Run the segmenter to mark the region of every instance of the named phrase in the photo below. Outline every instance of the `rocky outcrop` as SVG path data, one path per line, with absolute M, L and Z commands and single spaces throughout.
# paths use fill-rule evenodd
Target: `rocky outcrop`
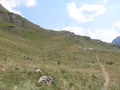
M 24 18 L 19 15 L 13 13 L 8 11 L 0 4 L 0 22 L 5 23 L 5 22 L 10 23 L 12 23 L 16 25 L 16 26 L 20 26 L 21 27 L 22 26 L 24 28 L 32 28 L 33 27 L 31 22 L 30 22 Z
M 112 43 L 112 44 L 119 45 L 120 45 L 120 36 L 119 36 L 113 40 Z

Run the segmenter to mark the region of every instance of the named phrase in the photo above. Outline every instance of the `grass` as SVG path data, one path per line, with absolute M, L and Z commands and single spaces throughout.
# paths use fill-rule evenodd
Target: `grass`
M 30 26 L 32 24 L 32 29 L 30 28 L 25 28 L 9 22 L 1 22 L 0 25 L 0 80 L 0 90 L 101 90 L 103 86 L 104 82 L 104 78 L 102 75 L 101 69 L 97 63 L 95 55 L 97 54 L 100 58 L 100 62 L 104 65 L 110 77 L 110 84 L 108 88 L 108 90 L 119 90 L 120 88 L 120 70 L 119 72 L 120 66 L 120 62 L 119 58 L 120 54 L 120 50 L 116 47 L 110 44 L 105 43 L 98 40 L 93 40 L 88 37 L 82 36 L 77 36 L 72 33 L 63 31 L 61 32 L 46 30 L 37 26 L 29 22 Z M 42 76 L 43 75 L 50 75 L 55 80 L 53 84 L 50 86 L 43 84 L 39 85 L 37 82 L 40 76 Z M 43 74 L 36 74 L 34 71 L 35 68 L 40 68 L 43 72 Z M 58 65 L 53 63 L 59 61 L 61 63 Z M 11 31 L 9 27 L 16 27 Z M 24 20 L 23 18 L 23 21 L 28 22 Z
M 0 56 L 1 57 L 0 64 L 0 72 L 3 74 L 0 74 L 0 89 L 3 90 L 54 90 L 101 90 L 104 81 L 102 76 L 101 71 L 97 63 L 96 64 L 96 59 L 94 54 L 98 54 L 101 58 L 101 62 L 106 66 L 111 76 L 115 82 L 115 84 L 111 82 L 110 89 L 110 90 L 117 89 L 119 90 L 119 80 L 118 80 L 120 72 L 118 71 L 120 62 L 118 59 L 119 57 L 119 51 L 103 51 L 95 50 L 91 51 L 89 50 L 85 50 L 81 46 L 74 43 L 68 46 L 67 43 L 65 43 L 64 39 L 60 42 L 56 44 L 53 40 L 51 43 L 54 42 L 52 45 L 48 45 L 48 42 L 43 44 L 37 43 L 36 42 L 36 41 L 31 43 L 31 41 L 29 42 L 22 40 L 15 36 L 10 34 L 11 39 L 4 37 L 0 37 L 1 41 L 0 45 L 1 45 L 0 51 L 1 49 Z M 55 81 L 51 86 L 44 85 L 38 85 L 37 82 L 40 76 L 42 76 L 43 75 L 49 75 L 53 77 Z M 44 73 L 45 74 L 37 74 L 34 72 L 34 68 L 36 68 L 36 67 L 40 68 Z M 57 65 L 53 63 L 55 61 L 59 61 L 61 65 Z M 114 64 L 109 64 L 109 62 L 114 62 Z M 30 57 L 33 59 L 28 59 L 26 58 Z M 5 71 L 1 70 L 5 68 Z M 15 40 L 13 42 L 12 38 L 13 39 Z

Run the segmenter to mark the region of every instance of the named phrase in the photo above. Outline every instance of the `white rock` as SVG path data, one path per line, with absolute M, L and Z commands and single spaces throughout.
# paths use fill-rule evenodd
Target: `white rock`
M 35 72 L 38 73 L 43 73 L 42 70 L 39 69 L 35 69 Z
M 38 81 L 38 83 L 45 83 L 49 85 L 52 84 L 54 80 L 53 79 L 51 76 L 41 76 Z

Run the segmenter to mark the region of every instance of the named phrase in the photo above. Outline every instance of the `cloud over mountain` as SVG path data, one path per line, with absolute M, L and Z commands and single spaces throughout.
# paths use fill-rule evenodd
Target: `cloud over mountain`
M 78 35 L 82 35 L 89 36 L 93 39 L 101 39 L 103 41 L 108 42 L 112 42 L 113 39 L 117 37 L 115 36 L 120 36 L 119 29 L 120 31 L 120 21 L 117 21 L 113 23 L 112 27 L 105 29 L 101 29 L 103 28 L 99 29 L 91 30 L 89 28 L 87 29 L 82 28 L 84 27 L 75 26 L 71 26 L 65 27 L 61 30 L 66 30 L 74 33 Z

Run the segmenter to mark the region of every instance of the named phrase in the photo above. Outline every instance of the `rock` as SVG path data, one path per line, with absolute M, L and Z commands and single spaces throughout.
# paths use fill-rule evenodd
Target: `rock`
M 51 76 L 41 76 L 38 81 L 39 85 L 41 83 L 49 84 L 48 85 L 52 84 L 54 80 L 53 79 Z
M 3 68 L 2 67 L 2 71 L 5 71 L 7 69 Z
M 85 50 L 90 50 L 91 51 L 95 49 L 93 48 L 82 48 Z
M 120 45 L 120 36 L 116 37 L 112 42 L 112 44 L 119 45 Z
M 58 61 L 52 63 L 55 63 L 53 64 L 59 65 L 61 63 Z
M 32 57 L 28 56 L 23 56 L 25 60 L 32 60 Z
M 42 70 L 38 69 L 40 68 L 35 68 L 35 73 L 43 73 Z

